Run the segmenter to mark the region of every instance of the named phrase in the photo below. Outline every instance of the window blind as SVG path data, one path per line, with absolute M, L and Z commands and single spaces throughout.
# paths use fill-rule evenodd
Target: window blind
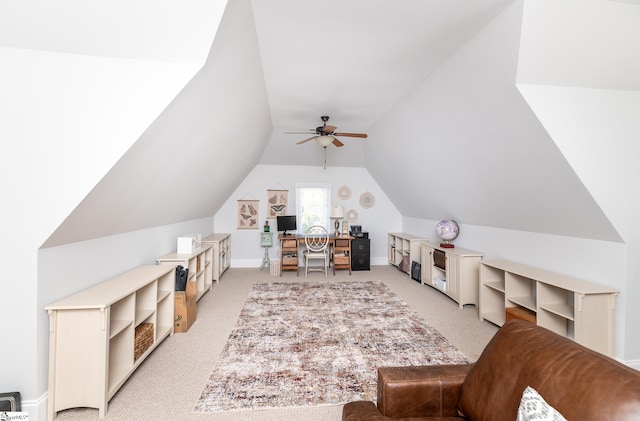
M 331 232 L 330 225 L 330 208 L 331 184 L 311 183 L 298 183 L 296 186 L 296 209 L 298 234 L 304 234 L 308 228 L 314 225 L 321 225 Z

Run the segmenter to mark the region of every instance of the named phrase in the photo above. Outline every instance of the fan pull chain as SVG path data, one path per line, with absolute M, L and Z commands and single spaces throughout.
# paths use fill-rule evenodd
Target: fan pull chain
M 326 171 L 326 153 L 327 147 L 324 147 L 324 168 Z

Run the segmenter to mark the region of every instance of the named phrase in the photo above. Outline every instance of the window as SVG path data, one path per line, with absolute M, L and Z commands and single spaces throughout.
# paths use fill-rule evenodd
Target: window
M 330 206 L 331 188 L 330 184 L 296 184 L 296 210 L 298 234 L 304 234 L 308 228 L 314 225 L 322 225 L 330 232 Z

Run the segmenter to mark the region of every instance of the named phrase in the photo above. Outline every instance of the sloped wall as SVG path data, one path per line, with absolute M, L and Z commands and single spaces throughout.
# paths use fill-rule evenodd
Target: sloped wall
M 20 277 L 4 283 L 0 301 L 3 314 L 21 323 L 7 324 L 5 334 L 20 343 L 19 347 L 6 349 L 1 365 L 0 390 L 21 390 L 25 400 L 35 397 L 35 357 L 37 345 L 46 347 L 47 341 L 36 336 L 37 300 L 37 250 L 66 216 L 151 123 L 191 76 L 188 67 L 165 63 L 157 65 L 147 62 L 113 59 L 5 48 L 0 49 L 0 112 L 3 116 L 0 132 L 5 160 L 0 168 L 0 176 L 3 180 L 3 217 L 0 223 L 0 235 L 7 240 L 0 245 L 3 267 L 19 269 Z
M 626 247 L 624 252 L 626 260 L 623 291 L 618 300 L 618 311 L 625 315 L 617 321 L 621 328 L 618 340 L 624 343 L 623 353 L 625 360 L 640 360 L 640 341 L 633 328 L 640 317 L 640 310 L 635 302 L 640 295 L 640 263 L 637 258 L 640 253 L 640 225 L 637 216 L 640 212 L 640 194 L 632 187 L 640 175 L 636 159 L 640 154 L 638 139 L 640 125 L 640 4 L 598 0 L 556 2 L 545 0 L 526 2 L 517 81 L 519 90 L 593 197 L 604 211 L 624 240 Z
M 46 247 L 212 216 L 221 204 L 258 161 L 271 131 L 270 115 L 262 71 L 258 42 L 249 1 L 230 2 L 224 16 L 205 65 L 147 129 L 114 167 L 100 181 L 45 243 Z
M 462 222 L 476 225 L 613 241 L 621 241 L 618 234 L 522 97 L 515 85 L 518 59 L 523 2 L 519 1 L 511 5 L 425 80 L 419 87 L 372 128 L 365 149 L 367 167 L 404 216 L 432 219 L 454 218 Z

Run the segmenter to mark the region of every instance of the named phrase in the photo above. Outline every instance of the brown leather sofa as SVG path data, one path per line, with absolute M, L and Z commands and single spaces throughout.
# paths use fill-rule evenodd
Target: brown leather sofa
M 513 319 L 504 324 L 474 364 L 412 367 L 383 367 L 378 370 L 377 406 L 373 402 L 359 401 L 346 404 L 343 409 L 342 421 L 371 420 L 432 420 L 515 421 L 524 389 L 529 386 L 537 390 L 546 402 L 557 410 L 569 421 L 640 421 L 640 372 L 554 333 L 530 323 Z

